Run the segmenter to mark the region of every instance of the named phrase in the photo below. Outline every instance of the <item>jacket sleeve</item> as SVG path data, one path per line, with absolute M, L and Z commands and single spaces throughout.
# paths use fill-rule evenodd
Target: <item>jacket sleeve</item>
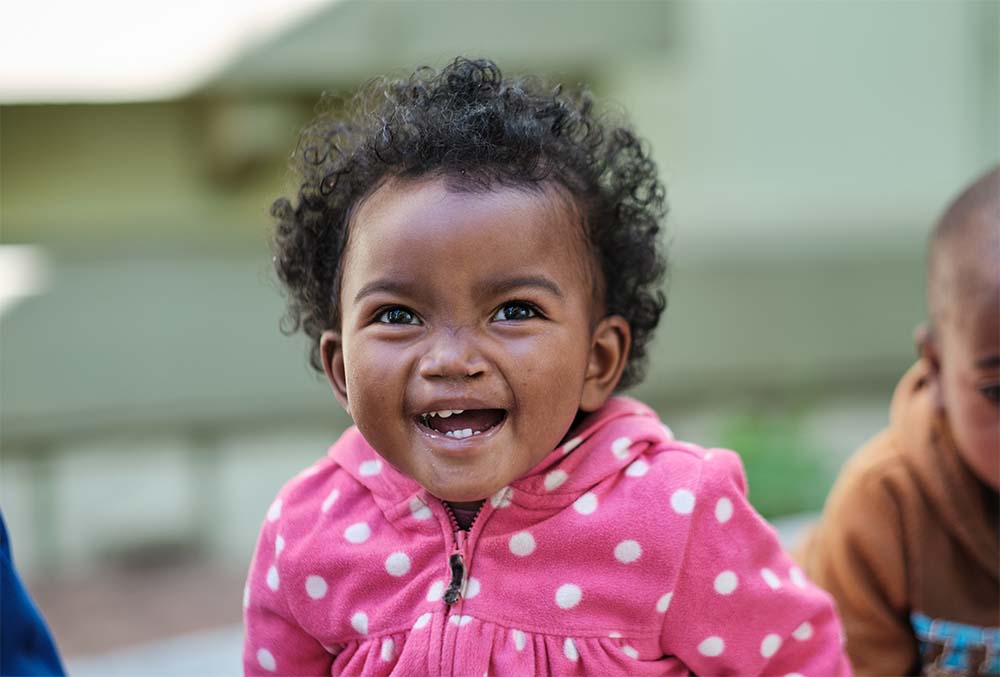
M 661 644 L 665 654 L 678 656 L 695 674 L 725 675 L 791 674 L 837 676 L 852 672 L 844 650 L 840 624 L 829 596 L 811 583 L 783 550 L 773 528 L 757 514 L 746 499 L 746 487 L 740 459 L 732 451 L 710 450 L 702 463 L 701 478 L 695 495 L 685 555 L 664 617 Z
M 832 490 L 820 521 L 801 550 L 800 558 L 809 576 L 833 595 L 842 618 L 847 636 L 847 648 L 858 675 L 914 674 L 918 664 L 918 646 L 909 622 L 902 523 L 898 503 L 894 500 L 891 488 L 874 475 L 855 471 L 849 466 Z
M 282 559 L 281 553 L 284 543 L 280 535 L 280 519 L 274 516 L 276 511 L 273 504 L 260 533 L 244 591 L 244 636 L 243 663 L 245 675 L 331 675 L 332 654 L 298 624 L 286 599 L 283 580 L 292 580 L 292 575 L 286 575 L 285 563 L 288 557 Z

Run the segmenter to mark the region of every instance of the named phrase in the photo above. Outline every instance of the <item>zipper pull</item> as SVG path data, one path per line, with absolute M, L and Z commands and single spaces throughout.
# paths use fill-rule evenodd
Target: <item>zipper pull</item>
M 450 555 L 449 560 L 449 565 L 451 573 L 451 580 L 443 596 L 445 603 L 452 606 L 460 597 L 463 586 L 465 574 L 465 568 L 463 559 L 461 554 L 457 552 Z

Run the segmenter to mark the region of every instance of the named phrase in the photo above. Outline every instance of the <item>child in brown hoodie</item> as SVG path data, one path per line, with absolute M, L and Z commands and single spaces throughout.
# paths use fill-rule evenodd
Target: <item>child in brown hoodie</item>
M 799 554 L 807 575 L 834 595 L 845 626 L 848 650 L 857 674 L 898 675 L 1000 674 L 1000 552 L 998 548 L 998 488 L 1000 484 L 1000 168 L 995 168 L 966 190 L 946 211 L 931 236 L 928 261 L 928 300 L 930 323 L 916 332 L 920 359 L 901 380 L 892 399 L 889 427 L 860 449 L 845 466 L 828 499 L 823 516 Z

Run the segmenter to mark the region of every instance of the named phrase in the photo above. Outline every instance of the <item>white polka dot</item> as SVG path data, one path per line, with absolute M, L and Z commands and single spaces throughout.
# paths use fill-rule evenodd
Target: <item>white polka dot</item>
M 364 612 L 359 611 L 354 614 L 351 619 L 351 626 L 358 632 L 366 635 L 368 632 L 368 624 L 369 620 L 367 614 Z
M 703 655 L 713 657 L 721 655 L 724 650 L 724 642 L 722 638 L 717 636 L 710 636 L 701 642 L 697 647 L 699 652 Z
M 579 653 L 572 638 L 567 637 L 564 642 L 564 656 L 571 661 L 577 661 L 579 658 Z
M 716 505 L 715 512 L 716 519 L 720 523 L 724 523 L 730 520 L 733 514 L 733 505 L 730 499 L 724 497 L 719 499 Z
M 800 588 L 804 588 L 808 585 L 806 579 L 802 571 L 797 567 L 792 567 L 789 572 L 789 576 L 793 584 Z
M 383 662 L 388 662 L 392 660 L 394 656 L 394 642 L 392 638 L 387 637 L 382 640 L 380 656 Z
M 444 589 L 444 583 L 441 581 L 435 581 L 430 587 L 426 599 L 429 601 L 435 601 L 439 600 L 443 597 Z
M 738 583 L 738 579 L 735 573 L 732 571 L 727 570 L 719 574 L 714 581 L 714 587 L 717 593 L 724 595 L 731 594 L 737 587 Z
M 587 492 L 581 496 L 573 503 L 573 507 L 579 514 L 586 515 L 590 515 L 597 509 L 598 503 L 598 497 L 592 492 Z
M 269 650 L 262 648 L 257 651 L 257 660 L 260 666 L 267 671 L 274 672 L 276 669 L 276 662 L 274 657 Z
M 632 477 L 640 477 L 645 475 L 649 469 L 648 463 L 642 459 L 637 459 L 626 468 L 625 475 Z
M 761 644 L 760 650 L 762 657 L 769 658 L 773 656 L 781 646 L 782 641 L 780 636 L 776 634 L 769 634 L 764 639 Z
M 248 585 L 244 587 L 243 604 L 244 609 L 248 608 L 250 601 L 250 589 Z
M 664 594 L 657 602 L 656 608 L 659 613 L 665 613 L 668 609 L 670 605 L 672 598 L 672 592 Z
M 544 486 L 547 491 L 552 491 L 561 486 L 568 478 L 567 472 L 560 470 L 554 470 L 547 474 L 544 480 Z
M 695 503 L 695 498 L 692 492 L 687 489 L 679 489 L 672 494 L 670 501 L 672 507 L 674 511 L 680 514 L 689 514 L 693 511 Z
M 622 647 L 622 651 L 632 659 L 638 659 L 638 652 L 635 648 L 631 646 L 626 645 Z
M 626 540 L 619 543 L 615 548 L 614 553 L 617 560 L 623 563 L 630 563 L 636 561 L 641 556 L 642 550 L 640 545 L 637 541 L 631 540 Z
M 276 566 L 272 566 L 267 570 L 266 581 L 269 588 L 273 591 L 277 591 L 280 583 L 278 571 Z
M 361 463 L 358 470 L 360 475 L 368 477 L 378 475 L 382 469 L 382 461 L 379 459 L 371 459 Z
M 411 567 L 411 563 L 409 558 L 404 552 L 396 552 L 389 555 L 386 560 L 385 565 L 387 571 L 390 575 L 398 577 L 402 576 L 408 573 Z
M 562 454 L 567 454 L 580 445 L 582 441 L 582 439 L 578 437 L 575 437 L 565 443 L 562 447 Z
M 415 519 L 422 520 L 428 519 L 432 517 L 431 509 L 418 497 L 414 496 L 409 500 L 409 507 L 412 515 Z
M 277 557 L 281 553 L 285 546 L 285 540 L 281 535 L 277 535 L 275 542 L 275 556 Z
M 793 631 L 792 635 L 796 640 L 803 641 L 807 640 L 813 635 L 813 628 L 809 622 L 805 622 Z
M 707 461 L 712 459 L 714 455 L 714 451 L 709 451 L 705 454 L 704 459 Z
M 450 619 L 451 624 L 461 627 L 466 625 L 472 620 L 471 616 L 465 615 L 459 616 L 451 616 Z
M 339 497 L 339 493 L 340 493 L 338 489 L 333 489 L 328 495 L 321 505 L 321 509 L 324 513 L 329 511 L 329 510 Z
M 478 596 L 481 590 L 481 584 L 478 578 L 473 577 L 469 577 L 464 594 L 465 599 L 470 599 Z
M 367 541 L 371 535 L 371 530 L 368 524 L 364 522 L 361 522 L 350 525 L 344 532 L 344 536 L 347 541 L 357 544 Z
M 326 581 L 322 577 L 315 575 L 311 575 L 307 577 L 305 585 L 307 593 L 312 599 L 321 599 L 326 595 L 328 588 Z
M 619 638 L 623 637 L 621 633 L 616 631 L 613 631 L 609 633 L 609 637 L 613 639 Z
M 536 543 L 531 533 L 524 531 L 515 534 L 510 538 L 509 547 L 513 554 L 523 557 L 531 554 L 536 549 Z
M 414 624 L 413 629 L 417 630 L 422 629 L 428 625 L 432 617 L 432 613 L 426 612 L 419 617 Z
M 569 609 L 577 605 L 582 600 L 582 591 L 578 585 L 568 583 L 560 586 L 556 592 L 555 598 L 558 606 L 564 609 Z
M 513 491 L 510 487 L 504 487 L 493 495 L 490 500 L 494 508 L 499 509 L 506 508 L 511 504 Z
M 512 635 L 516 650 L 520 652 L 525 648 L 525 634 L 522 630 L 512 629 Z
M 781 587 L 781 582 L 777 575 L 769 568 L 762 568 L 760 574 L 768 586 L 776 590 Z
M 614 440 L 611 446 L 611 450 L 614 456 L 620 460 L 627 458 L 632 441 L 629 437 L 621 437 Z
M 661 423 L 662 428 L 668 439 L 672 440 L 675 439 L 675 435 L 669 426 Z
M 271 505 L 267 513 L 267 520 L 270 522 L 274 522 L 280 517 L 282 506 L 282 500 L 277 498 Z
M 806 677 L 800 673 L 789 673 L 784 677 Z

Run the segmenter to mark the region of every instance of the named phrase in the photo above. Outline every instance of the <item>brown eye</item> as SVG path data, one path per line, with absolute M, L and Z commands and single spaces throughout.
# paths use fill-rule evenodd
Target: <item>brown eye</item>
M 419 324 L 415 314 L 410 311 L 400 307 L 393 307 L 385 310 L 378 315 L 377 322 L 388 324 Z
M 514 301 L 506 303 L 499 308 L 493 317 L 494 320 L 501 321 L 523 321 L 535 317 L 537 314 L 533 306 L 527 303 Z
M 995 404 L 1000 404 L 1000 384 L 993 384 L 979 388 L 979 392 L 988 400 Z

